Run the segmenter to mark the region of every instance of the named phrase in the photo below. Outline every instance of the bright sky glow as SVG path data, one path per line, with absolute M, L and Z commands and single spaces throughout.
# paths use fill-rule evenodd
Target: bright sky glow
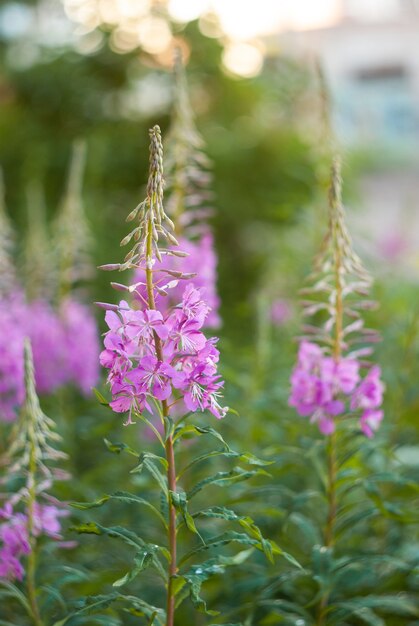
M 234 42 L 225 46 L 222 59 L 225 67 L 234 74 L 249 78 L 258 75 L 263 65 L 264 54 L 257 46 L 241 42 Z
M 343 13 L 363 19 L 384 19 L 390 17 L 397 9 L 399 0 L 166 0 L 169 15 L 175 21 L 183 23 L 200 18 L 200 26 L 203 33 L 209 36 L 222 37 L 224 45 L 223 64 L 232 73 L 246 77 L 255 76 L 262 68 L 264 54 L 260 42 L 261 36 L 274 34 L 284 30 L 305 30 L 330 26 L 337 22 Z M 152 12 L 156 0 L 63 0 L 68 17 L 81 24 L 87 33 L 100 24 L 106 24 L 114 28 L 110 42 L 115 50 L 122 53 L 135 49 L 139 44 L 147 52 L 169 58 L 168 53 L 173 46 L 174 37 L 163 14 Z
M 219 17 L 223 31 L 231 38 L 237 40 L 247 40 L 259 35 L 268 34 L 286 28 L 305 29 L 327 25 L 336 20 L 339 14 L 339 0 L 169 0 L 169 11 L 173 18 L 182 22 L 196 18 L 201 13 L 212 11 Z

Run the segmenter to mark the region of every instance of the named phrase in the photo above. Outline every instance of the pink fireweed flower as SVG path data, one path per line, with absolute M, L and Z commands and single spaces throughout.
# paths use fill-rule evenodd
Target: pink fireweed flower
M 42 534 L 55 539 L 62 539 L 61 530 L 61 523 L 59 518 L 66 517 L 70 514 L 68 510 L 61 505 L 60 507 L 50 504 L 40 504 L 35 501 L 34 510 L 34 525 L 33 532 L 36 537 Z
M 340 391 L 346 394 L 352 393 L 360 379 L 359 370 L 360 366 L 356 360 L 348 358 L 342 358 L 338 361 L 336 361 L 331 357 L 323 357 L 320 366 L 322 380 L 328 382 L 334 393 L 338 393 Z
M 378 366 L 373 366 L 370 370 L 353 395 L 351 402 L 351 409 L 355 410 L 359 408 L 364 409 L 376 409 L 381 406 L 383 398 L 384 389 L 384 385 L 381 380 L 381 368 Z
M 160 401 L 167 400 L 172 397 L 178 401 L 180 393 L 188 410 L 193 411 L 207 409 L 218 418 L 222 417 L 227 413 L 227 408 L 221 407 L 219 402 L 223 383 L 216 372 L 219 353 L 215 345 L 216 339 L 207 340 L 204 334 L 200 330 L 205 323 L 208 308 L 201 298 L 200 292 L 189 283 L 185 288 L 182 302 L 164 317 L 160 311 L 147 309 L 143 311 L 127 310 L 125 302 L 121 303 L 121 309 L 118 314 L 112 311 L 105 313 L 109 329 L 104 338 L 105 349 L 100 358 L 102 365 L 109 369 L 108 381 L 111 385 L 112 399 L 110 406 L 116 412 L 128 412 L 129 416 L 125 424 L 133 424 L 132 415 L 136 412 L 142 413 L 145 408 L 150 409 L 150 405 L 146 403 L 146 397 L 153 397 Z M 159 360 L 155 352 L 153 331 L 160 337 L 164 361 Z
M 143 390 L 134 385 L 127 382 L 119 382 L 117 379 L 111 382 L 111 388 L 113 399 L 109 406 L 117 413 L 129 413 L 127 420 L 124 425 L 133 424 L 132 413 L 135 412 L 142 413 L 145 407 L 150 408 L 146 401 L 146 397 Z
M 159 361 L 156 357 L 150 355 L 144 357 L 140 360 L 139 365 L 136 369 L 131 370 L 129 376 L 131 380 L 147 393 L 150 393 L 159 400 L 167 400 L 170 396 L 172 392 L 171 383 L 171 378 L 173 378 L 175 371 L 173 367 L 167 363 Z
M 306 371 L 310 371 L 314 367 L 319 365 L 323 357 L 323 352 L 319 346 L 313 343 L 306 341 L 302 341 L 299 346 L 298 359 L 298 364 L 302 369 Z
M 360 420 L 360 424 L 362 432 L 369 438 L 373 437 L 374 433 L 376 432 L 379 427 L 384 416 L 384 412 L 381 410 L 367 409 L 362 413 Z
M 218 400 L 221 396 L 221 390 L 224 383 L 217 374 L 214 367 L 205 363 L 199 363 L 190 371 L 180 373 L 174 381 L 174 385 L 183 391 L 185 404 L 188 409 L 193 412 L 208 409 L 213 415 L 219 419 L 223 418 L 226 414 L 228 409 L 220 406 Z
M 376 366 L 371 369 L 362 381 L 360 375 L 360 363 L 353 358 L 342 357 L 337 361 L 331 357 L 324 355 L 320 347 L 310 342 L 302 341 L 300 345 L 297 364 L 291 375 L 291 392 L 288 405 L 295 407 L 300 416 L 309 417 L 312 423 L 317 423 L 322 434 L 328 435 L 334 432 L 335 428 L 334 418 L 349 410 L 365 409 L 360 418 L 361 429 L 369 438 L 377 428 L 383 416 L 383 412 L 374 410 L 381 405 L 383 396 L 384 386 L 380 379 L 380 368 Z
M 331 401 L 332 397 L 331 389 L 329 384 L 325 384 L 319 377 L 305 371 L 296 368 L 293 373 L 291 379 L 292 389 L 289 404 L 297 409 L 300 415 L 304 416 L 308 416 L 312 414 L 319 408 Z
M 24 568 L 18 558 L 12 554 L 12 552 L 6 547 L 2 547 L 4 548 L 0 548 L 0 578 L 4 578 L 10 580 L 17 580 L 21 581 L 24 576 Z
M 204 348 L 207 341 L 204 334 L 200 330 L 202 325 L 199 320 L 189 319 L 184 316 L 183 312 L 177 311 L 168 318 L 169 335 L 173 343 L 175 348 L 184 353 L 190 353 L 195 354 Z
M 125 324 L 125 331 L 128 338 L 147 344 L 152 339 L 154 331 L 162 340 L 167 339 L 168 335 L 168 330 L 164 323 L 162 314 L 156 310 L 146 310 L 142 311 L 127 311 L 124 316 Z

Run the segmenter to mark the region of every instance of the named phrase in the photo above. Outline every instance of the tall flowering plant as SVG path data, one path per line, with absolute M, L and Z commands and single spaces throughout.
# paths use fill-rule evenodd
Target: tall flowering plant
M 69 477 L 58 465 L 66 458 L 65 454 L 56 447 L 61 438 L 56 432 L 54 422 L 42 412 L 36 392 L 32 353 L 29 341 L 26 341 L 24 362 L 25 372 L 25 400 L 20 417 L 12 433 L 11 444 L 6 455 L 2 459 L 3 474 L 0 481 L 2 489 L 0 515 L 0 587 L 6 587 L 12 596 L 18 600 L 26 610 L 34 626 L 43 626 L 36 580 L 38 544 L 42 536 L 58 541 L 62 539 L 60 518 L 68 514 L 67 508 L 49 493 L 55 482 Z M 23 595 L 16 583 L 25 582 L 26 594 Z
M 329 227 L 321 251 L 315 262 L 315 269 L 310 278 L 311 285 L 302 291 L 308 298 L 303 303 L 305 316 L 320 319 L 320 325 L 308 324 L 304 326 L 305 334 L 300 343 L 298 361 L 291 378 L 292 389 L 289 403 L 303 416 L 310 417 L 310 421 L 317 423 L 320 430 L 324 435 L 333 435 L 338 417 L 350 414 L 358 416 L 360 429 L 368 437 L 372 437 L 384 417 L 381 408 L 384 388 L 380 367 L 367 361 L 372 352 L 372 345 L 378 338 L 376 331 L 365 328 L 362 311 L 372 308 L 374 304 L 368 297 L 371 279 L 352 247 L 352 242 L 345 223 L 341 194 L 340 164 L 336 159 L 332 169 L 332 180 L 329 197 Z
M 163 527 L 166 537 L 165 545 L 150 544 L 130 530 L 104 527 L 92 522 L 76 526 L 77 532 L 99 534 L 118 537 L 136 547 L 135 567 L 113 585 L 117 587 L 130 583 L 145 567 L 153 567 L 162 578 L 166 591 L 166 608 L 152 607 L 143 599 L 115 594 L 108 597 L 107 601 L 126 600 L 133 607 L 162 625 L 173 626 L 176 610 L 188 596 L 198 610 L 206 611 L 206 604 L 199 594 L 202 583 L 212 575 L 239 561 L 234 557 L 216 555 L 199 565 L 184 567 L 189 559 L 215 547 L 234 542 L 262 550 L 271 560 L 274 553 L 281 553 L 277 546 L 263 538 L 259 529 L 248 516 L 240 516 L 230 509 L 212 507 L 190 512 L 189 505 L 192 498 L 211 485 L 223 486 L 244 480 L 264 471 L 259 468 L 247 470 L 237 466 L 229 472 L 219 472 L 186 489 L 182 488 L 180 478 L 201 463 L 216 456 L 225 456 L 258 466 L 265 464 L 251 455 L 240 455 L 229 448 L 216 429 L 191 424 L 189 420 L 197 413 L 207 410 L 218 419 L 224 417 L 228 409 L 222 403 L 223 382 L 218 372 L 219 355 L 216 338 L 207 339 L 202 330 L 210 308 L 199 291 L 190 281 L 191 275 L 167 269 L 162 260 L 169 255 L 182 258 L 185 253 L 177 249 L 177 241 L 172 233 L 173 225 L 163 206 L 163 153 L 159 126 L 150 129 L 150 167 L 146 198 L 128 217 L 128 221 L 138 219 L 138 224 L 122 243 L 134 240 L 134 245 L 123 263 L 103 266 L 105 270 L 136 269 L 137 282 L 130 286 L 112 283 L 116 289 L 130 293 L 145 290 L 141 308 L 133 308 L 124 299 L 117 305 L 101 303 L 109 330 L 105 334 L 101 363 L 108 371 L 108 382 L 112 395 L 110 406 L 113 411 L 124 414 L 126 427 L 142 420 L 151 428 L 163 452 L 163 456 L 145 452 L 138 455 L 139 463 L 134 473 L 147 469 L 158 484 L 162 503 L 159 509 L 145 499 L 126 492 L 119 492 L 90 504 L 76 504 L 81 510 L 100 505 L 112 498 L 120 502 L 134 502 L 151 506 Z M 182 439 L 193 435 L 210 435 L 223 444 L 220 450 L 207 452 L 188 462 L 181 470 L 177 470 L 177 458 Z M 239 524 L 245 532 L 228 531 L 211 537 L 205 527 L 197 529 L 199 519 L 222 520 Z M 197 546 L 185 552 L 177 538 L 183 526 L 200 540 Z M 181 302 L 169 308 L 164 300 L 180 280 L 184 286 Z M 110 450 L 136 453 L 125 445 L 109 444 Z M 165 248 L 160 247 L 161 239 L 167 243 Z
M 315 261 L 315 269 L 309 280 L 310 284 L 303 292 L 305 299 L 303 303 L 305 316 L 313 321 L 303 326 L 304 334 L 300 341 L 297 363 L 291 377 L 291 392 L 289 403 L 301 416 L 309 418 L 327 438 L 327 516 L 324 532 L 324 549 L 331 549 L 336 541 L 335 530 L 340 507 L 338 487 L 338 477 L 342 462 L 342 453 L 338 436 L 340 427 L 351 419 L 356 418 L 359 430 L 368 438 L 372 438 L 383 418 L 382 404 L 384 388 L 380 367 L 369 362 L 373 344 L 378 340 L 377 332 L 365 327 L 362 313 L 375 306 L 368 296 L 372 280 L 353 249 L 351 239 L 345 223 L 344 209 L 342 204 L 340 163 L 337 158 L 333 163 L 329 196 L 329 222 L 327 232 L 319 255 Z M 316 623 L 320 626 L 325 623 L 329 610 L 330 590 L 325 589 L 321 594 Z

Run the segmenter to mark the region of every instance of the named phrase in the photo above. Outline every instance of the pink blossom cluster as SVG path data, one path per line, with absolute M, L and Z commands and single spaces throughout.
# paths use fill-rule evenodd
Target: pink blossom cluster
M 205 326 L 212 328 L 218 328 L 221 323 L 219 312 L 220 300 L 216 289 L 217 273 L 217 258 L 214 246 L 214 237 L 207 227 L 198 239 L 193 241 L 183 237 L 179 237 L 179 248 L 188 255 L 180 257 L 163 253 L 160 269 L 172 272 L 180 272 L 187 275 L 194 275 L 189 280 L 201 293 L 210 309 L 205 321 Z M 162 296 L 156 295 L 160 306 L 165 305 L 167 309 L 181 301 L 185 285 L 185 280 L 174 278 L 171 282 L 171 289 L 163 302 Z M 141 283 L 137 286 L 136 295 L 137 299 L 142 303 L 146 301 L 146 292 L 145 285 Z M 141 282 L 142 270 L 138 270 L 136 274 L 136 281 Z M 177 247 L 171 246 L 170 250 L 176 250 Z
M 24 570 L 21 560 L 30 553 L 31 549 L 29 534 L 27 514 L 14 511 L 11 503 L 7 502 L 0 512 L 0 578 L 23 580 Z M 42 505 L 35 502 L 33 520 L 33 533 L 34 537 L 45 535 L 55 539 L 61 539 L 60 533 L 61 527 L 59 518 L 68 514 L 66 510 L 51 504 Z
M 181 303 L 168 310 L 165 305 L 159 311 L 145 306 L 143 310 L 134 310 L 124 300 L 117 306 L 105 305 L 108 309 L 105 318 L 109 329 L 104 338 L 105 349 L 100 356 L 100 363 L 110 370 L 108 377 L 112 393 L 111 408 L 117 412 L 128 412 L 127 424 L 133 423 L 132 413 L 141 413 L 146 409 L 152 413 L 150 402 L 154 399 L 160 401 L 167 401 L 171 406 L 183 402 L 189 412 L 208 409 L 217 418 L 223 418 L 228 409 L 219 405 L 223 383 L 217 372 L 219 353 L 216 347 L 217 339 L 207 339 L 202 332 L 210 307 L 202 300 L 200 291 L 189 282 L 185 287 Z M 156 337 L 158 337 L 161 350 L 156 349 Z
M 321 432 L 327 436 L 335 431 L 335 418 L 349 411 L 360 413 L 360 428 L 367 437 L 372 437 L 383 419 L 383 412 L 380 408 L 383 400 L 384 385 L 381 379 L 381 369 L 377 366 L 371 367 L 362 379 L 360 373 L 361 367 L 359 362 L 352 358 L 342 357 L 338 360 L 324 354 L 322 350 L 318 345 L 306 341 L 302 341 L 299 348 L 298 361 L 291 377 L 291 392 L 289 404 L 294 407 L 301 416 L 310 416 L 310 421 L 317 423 Z
M 25 336 L 30 338 L 33 349 L 37 388 L 40 393 L 49 393 L 66 384 L 74 384 L 82 393 L 87 394 L 96 383 L 99 375 L 98 369 L 99 339 L 95 320 L 88 307 L 70 298 L 63 302 L 57 313 L 48 302 L 41 300 L 27 303 L 21 294 L 0 301 L 0 323 L 2 330 L 0 334 L 0 420 L 10 421 L 14 419 L 17 411 L 24 399 L 24 382 L 23 349 Z

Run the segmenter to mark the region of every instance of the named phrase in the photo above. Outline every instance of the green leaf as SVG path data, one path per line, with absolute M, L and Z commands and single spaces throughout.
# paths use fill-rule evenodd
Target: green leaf
M 215 429 L 209 426 L 203 427 L 191 424 L 187 424 L 175 430 L 174 440 L 176 440 L 184 435 L 192 433 L 200 435 L 209 435 L 213 437 L 219 441 L 223 444 L 223 448 L 227 451 L 231 451 L 230 447 L 225 441 L 220 433 Z
M 264 461 L 249 453 L 239 453 L 229 449 L 229 450 L 225 449 L 208 452 L 203 454 L 189 462 L 178 474 L 178 479 L 186 472 L 195 465 L 206 460 L 220 456 L 227 458 L 233 458 L 245 463 L 252 465 L 261 466 L 261 467 L 270 465 L 274 463 L 274 461 Z
M 239 458 L 241 462 L 247 463 L 251 465 L 263 466 L 267 466 L 271 465 L 275 463 L 275 461 L 269 461 L 260 459 L 254 455 L 246 452 L 247 453 L 243 453 L 239 454 Z
M 120 595 L 116 593 L 112 594 L 93 596 L 89 596 L 84 599 L 83 606 L 72 615 L 77 615 L 77 616 L 86 614 L 89 615 L 95 612 L 100 609 L 106 609 L 117 600 L 119 599 Z M 67 620 L 62 623 L 64 624 Z
M 245 533 L 241 533 L 233 531 L 228 531 L 205 540 L 205 544 L 196 547 L 183 556 L 179 563 L 181 565 L 193 556 L 206 550 L 231 543 L 237 543 L 256 548 L 266 553 L 267 547 L 263 544 L 263 540 L 252 537 Z M 274 542 L 269 541 L 270 546 L 269 550 L 272 550 L 272 554 L 276 554 L 281 555 L 290 560 L 299 567 L 302 568 L 293 558 L 282 551 Z
M 158 550 L 164 557 L 170 559 L 170 556 L 166 548 L 152 544 L 148 544 L 140 537 L 132 531 L 119 526 L 111 527 L 105 527 L 95 523 L 89 522 L 90 523 L 74 526 L 70 529 L 82 534 L 85 533 L 89 534 L 106 535 L 110 537 L 119 539 L 131 547 L 135 548 L 136 554 L 142 554 L 145 550 L 153 555 L 152 561 L 153 565 L 163 579 L 167 580 L 167 574 L 156 554 Z
M 38 589 L 42 590 L 46 596 L 46 602 L 43 603 L 43 609 L 44 609 L 55 602 L 58 605 L 66 612 L 67 608 L 65 601 L 62 595 L 59 590 L 55 588 L 50 585 L 41 585 Z
M 221 450 L 213 451 L 205 453 L 196 458 L 192 460 L 179 472 L 178 477 L 179 478 L 191 468 L 195 465 L 206 460 L 220 456 L 223 456 L 229 458 L 238 458 L 240 455 L 237 453 L 223 449 Z
M 292 537 L 294 544 L 299 546 L 303 551 L 310 552 L 314 544 L 315 545 L 321 543 L 322 539 L 321 535 L 319 531 L 308 517 L 294 511 L 288 518 L 285 525 L 284 532 L 286 532 L 288 536 Z
M 104 495 L 99 499 L 95 501 L 91 502 L 70 502 L 70 506 L 77 509 L 82 510 L 86 510 L 103 506 L 106 502 L 108 502 L 111 497 L 110 495 Z
M 225 519 L 223 520 L 238 522 L 247 532 L 250 536 L 260 541 L 263 550 L 269 561 L 273 563 L 273 554 L 272 545 L 269 541 L 265 540 L 259 528 L 258 528 L 250 516 L 241 516 L 237 514 L 232 510 L 224 507 L 212 507 L 214 508 L 206 509 L 195 514 L 193 517 L 200 516 Z
M 141 599 L 130 595 L 125 595 L 120 598 L 131 604 L 131 608 L 125 610 L 134 616 L 144 616 L 148 618 L 148 625 L 151 626 L 157 623 L 161 626 L 164 626 L 166 619 L 166 614 L 163 609 L 156 607 Z
M 346 608 L 354 611 L 364 607 L 371 609 L 376 609 L 386 614 L 410 617 L 419 617 L 419 608 L 416 602 L 409 597 L 407 593 L 401 593 L 397 594 L 375 595 L 360 596 L 343 603 Z
M 369 626 L 385 626 L 386 622 L 370 609 L 366 607 L 361 607 L 357 609 L 352 609 L 348 607 L 349 611 L 349 615 L 354 615 L 358 619 L 363 623 Z M 339 624 L 342 617 L 342 612 L 339 612 L 339 622 L 334 622 Z M 341 603 L 338 605 L 345 608 L 347 604 Z M 348 611 L 347 610 L 346 615 L 348 615 Z M 343 612 L 343 616 L 346 614 Z
M 73 508 L 84 510 L 100 507 L 110 500 L 114 500 L 122 502 L 143 505 L 151 509 L 158 517 L 166 529 L 167 527 L 167 522 L 161 513 L 149 502 L 145 499 L 131 493 L 122 491 L 118 491 L 110 495 L 105 495 L 96 501 L 84 503 L 76 502 L 70 503 Z
M 357 524 L 367 519 L 377 516 L 378 513 L 376 508 L 364 508 L 364 507 L 355 511 L 351 510 L 347 515 L 339 515 L 336 522 L 336 535 L 339 536 L 343 534 L 347 530 L 352 531 L 353 527 Z
M 32 613 L 30 606 L 27 600 L 25 595 L 12 583 L 4 579 L 0 579 L 0 585 L 4 587 L 6 591 L 1 593 L 3 596 L 6 592 L 9 597 L 14 597 L 24 608 L 29 615 L 33 614 Z
M 251 470 L 247 471 L 239 467 L 235 467 L 230 472 L 219 472 L 197 483 L 188 493 L 188 501 L 205 487 L 210 485 L 223 486 L 228 486 L 251 478 L 260 475 L 269 476 L 269 474 L 262 469 Z
M 153 561 L 154 553 L 158 547 L 147 544 L 141 551 L 137 551 L 136 555 L 134 557 L 134 567 L 122 577 L 114 582 L 113 585 L 115 587 L 119 587 L 124 585 L 128 583 L 134 579 L 139 573 L 147 568 Z
M 138 458 L 139 454 L 139 453 L 124 443 L 120 442 L 116 443 L 109 442 L 105 437 L 104 442 L 106 446 L 109 451 L 116 454 L 120 454 L 123 450 L 124 451 Z
M 238 417 L 240 417 L 240 415 L 238 411 L 230 407 L 228 407 L 228 411 L 227 412 L 232 414 Z
M 192 532 L 198 535 L 201 539 L 203 541 L 195 525 L 194 519 L 190 514 L 187 509 L 187 497 L 185 492 L 180 491 L 176 492 L 171 491 L 169 492 L 171 501 L 176 510 L 180 512 L 187 528 Z
M 318 583 L 321 589 L 329 589 L 331 579 L 331 575 L 334 563 L 333 558 L 333 550 L 327 546 L 315 545 L 312 550 L 312 567 L 314 575 L 314 578 Z
M 131 470 L 131 473 L 141 473 L 144 467 L 146 468 L 155 480 L 165 494 L 168 495 L 168 490 L 166 477 L 161 473 L 156 464 L 158 461 L 167 471 L 167 462 L 164 458 L 151 453 L 142 453 L 139 457 L 139 461 L 137 466 Z
M 194 564 L 184 575 L 175 577 L 173 581 L 175 594 L 178 595 L 177 608 L 185 598 L 189 596 L 196 609 L 210 615 L 215 615 L 219 612 L 207 610 L 205 601 L 200 597 L 201 585 L 212 576 L 217 575 L 222 575 L 227 567 L 242 564 L 253 553 L 253 548 L 242 551 L 231 557 L 227 557 L 219 555 L 195 566 Z M 184 592 L 179 598 L 180 591 Z
M 141 599 L 134 596 L 120 594 L 117 592 L 105 595 L 91 596 L 84 599 L 83 606 L 74 612 L 63 620 L 57 622 L 52 626 L 64 626 L 69 623 L 71 619 L 86 615 L 92 615 L 97 612 L 107 608 L 117 601 L 121 601 L 131 605 L 130 609 L 123 609 L 133 615 L 144 616 L 150 619 L 149 624 L 153 624 L 157 622 L 160 626 L 164 626 L 165 620 L 165 613 L 163 610 L 153 606 Z M 109 616 L 108 615 L 102 623 L 106 626 L 111 624 Z M 92 618 L 96 621 L 103 618 Z M 88 625 L 91 625 L 91 618 Z M 112 619 L 112 624 L 116 623 Z
M 80 534 L 94 534 L 99 535 L 103 534 L 97 524 L 93 522 L 86 522 L 88 523 L 79 524 L 75 526 L 71 526 L 69 530 L 74 531 Z
M 109 407 L 109 402 L 101 393 L 97 388 L 93 387 L 92 390 L 95 395 L 97 399 L 101 405 Z

